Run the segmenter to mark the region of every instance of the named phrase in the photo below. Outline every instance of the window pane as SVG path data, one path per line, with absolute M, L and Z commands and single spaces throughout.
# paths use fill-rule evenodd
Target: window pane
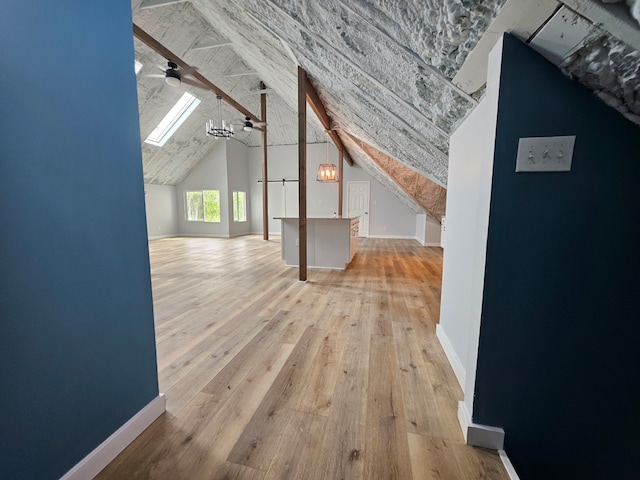
M 209 222 L 221 222 L 220 213 L 220 195 L 218 190 L 206 190 L 203 192 L 204 200 L 204 221 Z
M 195 109 L 201 101 L 186 91 L 178 102 L 172 108 L 158 125 L 145 140 L 146 143 L 157 146 L 162 147 L 178 128 Z
M 238 198 L 237 192 L 233 192 L 233 219 L 236 223 L 238 220 L 238 208 L 237 204 Z
M 239 221 L 241 222 L 245 222 L 246 220 L 246 204 L 245 200 L 246 194 L 245 192 L 238 192 L 238 201 Z
M 203 197 L 201 191 L 185 191 L 186 196 L 187 210 L 187 221 L 203 221 Z
M 245 200 L 246 192 L 233 192 L 233 209 L 234 221 L 239 222 L 246 222 L 246 204 Z

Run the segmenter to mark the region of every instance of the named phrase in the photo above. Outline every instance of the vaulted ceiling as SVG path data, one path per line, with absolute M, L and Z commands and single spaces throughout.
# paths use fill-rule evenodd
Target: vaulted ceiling
M 640 125 L 640 28 L 624 2 L 613 5 L 596 0 L 488 0 L 224 0 L 132 0 L 133 22 L 259 117 L 259 82 L 264 82 L 268 89 L 268 133 L 270 145 L 297 144 L 297 66 L 305 68 L 352 159 L 416 211 L 425 211 L 438 220 L 443 213 L 447 177 L 449 136 L 483 96 L 488 53 L 501 33 L 508 31 L 522 39 L 627 117 Z M 157 74 L 168 61 L 136 39 L 136 58 L 144 65 L 138 76 L 141 133 L 144 140 L 186 89 L 200 97 L 203 102 L 162 148 L 143 143 L 144 182 L 175 185 L 211 150 L 214 140 L 204 134 L 204 123 L 218 112 L 214 93 L 186 86 L 175 88 L 148 74 Z M 311 113 L 308 117 L 308 142 L 313 143 L 329 141 L 320 123 Z M 236 132 L 235 139 L 249 146 L 260 145 L 259 131 Z M 223 102 L 223 118 L 238 122 L 244 117 Z

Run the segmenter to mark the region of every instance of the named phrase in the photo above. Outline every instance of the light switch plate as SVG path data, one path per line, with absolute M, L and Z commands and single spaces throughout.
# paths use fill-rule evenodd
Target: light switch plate
M 576 137 L 572 136 L 540 137 L 523 138 L 519 138 L 518 152 L 516 166 L 516 172 L 549 172 L 570 171 L 571 167 L 573 150 Z

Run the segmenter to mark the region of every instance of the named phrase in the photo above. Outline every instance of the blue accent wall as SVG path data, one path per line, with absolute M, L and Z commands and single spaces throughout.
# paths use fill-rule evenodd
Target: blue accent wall
M 638 479 L 640 451 L 640 378 L 638 371 L 638 343 L 640 339 L 640 231 L 637 212 L 640 205 L 640 129 L 562 73 L 526 45 L 507 35 L 504 39 L 482 315 L 473 418 L 473 422 L 505 428 L 505 448 L 521 479 Z M 519 137 L 570 135 L 577 135 L 571 172 L 554 173 L 514 173 Z
M 158 395 L 152 301 L 144 205 L 142 166 L 133 48 L 131 5 L 129 0 L 58 0 L 49 2 L 24 0 L 3 3 L 0 16 L 0 185 L 0 473 L 2 479 L 58 479 Z

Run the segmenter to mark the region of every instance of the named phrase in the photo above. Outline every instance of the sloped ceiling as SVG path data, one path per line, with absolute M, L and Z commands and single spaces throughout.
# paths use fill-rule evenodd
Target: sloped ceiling
M 261 80 L 273 92 L 268 95 L 269 144 L 295 144 L 297 140 L 297 65 L 307 71 L 352 158 L 416 211 L 424 210 L 357 144 L 371 146 L 373 150 L 410 168 L 438 186 L 446 186 L 449 136 L 483 96 L 486 56 L 499 34 L 509 30 L 524 40 L 531 40 L 563 5 L 553 0 L 322 0 L 196 0 L 167 3 L 161 0 L 132 0 L 133 21 L 251 111 L 259 115 L 259 97 L 255 93 Z M 624 40 L 630 30 L 616 28 L 616 23 L 585 19 L 594 30 L 556 60 L 565 70 L 631 118 L 639 113 L 638 52 Z M 177 184 L 211 147 L 214 140 L 204 135 L 204 121 L 215 114 L 217 106 L 213 93 L 197 91 L 202 104 L 162 149 L 143 144 L 145 182 Z M 181 94 L 165 85 L 161 79 L 145 77 L 148 72 L 157 73 L 167 61 L 136 41 L 136 55 L 145 65 L 138 76 L 142 135 L 144 139 Z M 320 124 L 311 113 L 308 122 L 309 143 L 328 141 Z M 260 145 L 259 134 L 238 132 L 235 139 L 251 146 Z M 230 45 L 200 50 L 192 48 L 206 40 L 230 40 Z M 237 120 L 243 117 L 223 104 L 223 118 Z M 599 0 L 587 0 L 578 4 L 600 4 Z M 161 6 L 143 8 L 152 2 Z M 546 31 L 553 36 L 553 24 Z

